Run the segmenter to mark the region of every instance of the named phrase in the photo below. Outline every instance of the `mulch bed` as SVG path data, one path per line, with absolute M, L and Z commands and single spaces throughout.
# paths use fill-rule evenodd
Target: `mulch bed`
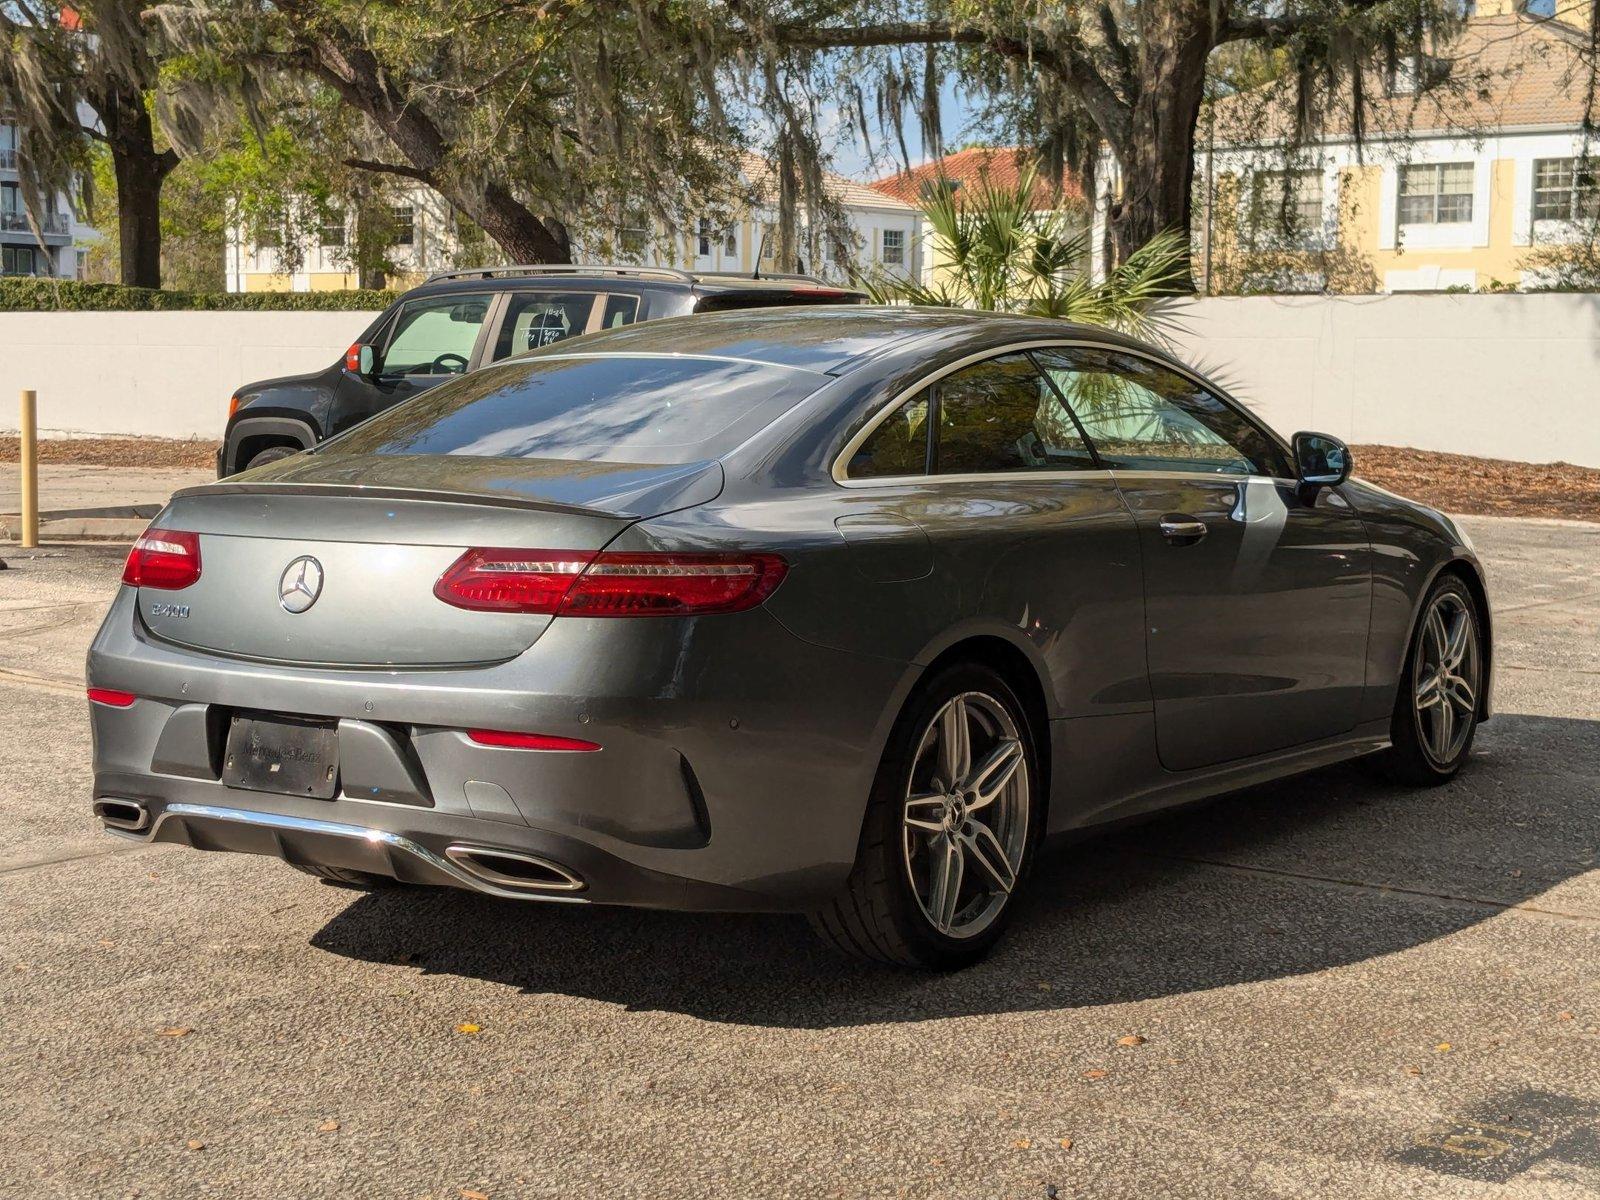
M 1527 517 L 1551 517 L 1600 522 L 1600 470 L 1563 463 L 1534 464 L 1374 445 L 1352 446 L 1356 475 L 1389 490 L 1451 513 Z
M 1374 445 L 1354 446 L 1357 475 L 1387 489 L 1453 513 L 1566 518 L 1600 522 L 1600 470 L 1560 463 L 1533 464 Z M 203 439 L 106 438 L 48 439 L 40 442 L 40 460 L 45 463 L 157 468 L 213 468 L 217 442 Z M 17 437 L 0 436 L 0 463 L 16 463 L 19 454 Z
M 44 464 L 92 465 L 125 468 L 169 469 L 174 468 L 215 468 L 215 457 L 219 442 L 208 439 L 179 439 L 120 437 L 94 437 L 66 439 L 42 439 L 39 443 L 39 461 Z M 0 463 L 18 463 L 20 441 L 18 437 L 0 435 Z

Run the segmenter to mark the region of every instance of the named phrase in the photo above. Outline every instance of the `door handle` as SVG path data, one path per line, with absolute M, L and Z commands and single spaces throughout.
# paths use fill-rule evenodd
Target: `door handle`
M 1204 522 L 1186 515 L 1179 514 L 1162 517 L 1159 526 L 1161 534 L 1171 542 L 1180 545 L 1194 544 L 1206 536 L 1208 528 Z

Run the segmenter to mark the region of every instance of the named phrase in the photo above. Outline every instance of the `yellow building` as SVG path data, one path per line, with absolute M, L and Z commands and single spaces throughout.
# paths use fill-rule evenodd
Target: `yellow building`
M 1588 0 L 1560 0 L 1552 15 L 1538 16 L 1516 0 L 1484 0 L 1457 37 L 1431 57 L 1371 73 L 1364 110 L 1365 128 L 1359 145 L 1350 128 L 1348 98 L 1329 107 L 1344 111 L 1313 140 L 1291 151 L 1287 147 L 1288 103 L 1248 92 L 1217 103 L 1211 122 L 1202 121 L 1196 162 L 1195 269 L 1202 290 L 1217 292 L 1288 291 L 1385 292 L 1537 287 L 1552 280 L 1551 249 L 1594 234 L 1600 215 L 1600 164 L 1590 159 L 1599 149 L 1582 127 L 1595 82 L 1580 52 L 1588 44 Z

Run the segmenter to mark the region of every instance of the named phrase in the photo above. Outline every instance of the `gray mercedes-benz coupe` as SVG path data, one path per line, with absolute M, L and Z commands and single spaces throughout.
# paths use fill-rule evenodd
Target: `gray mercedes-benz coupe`
M 1285 441 L 1207 381 L 1159 350 L 1097 329 L 987 313 L 868 307 L 770 309 L 674 319 L 562 342 L 448 382 L 296 457 L 177 495 L 130 552 L 122 587 L 88 655 L 96 814 L 121 836 L 277 856 L 314 875 L 353 886 L 447 884 L 498 897 L 702 909 L 803 911 L 840 950 L 893 963 L 949 968 L 973 961 L 999 937 L 1043 841 L 1361 754 L 1417 785 L 1450 779 L 1488 713 L 1491 618 L 1473 548 L 1447 517 L 1354 479 L 1343 443 L 1309 432 Z

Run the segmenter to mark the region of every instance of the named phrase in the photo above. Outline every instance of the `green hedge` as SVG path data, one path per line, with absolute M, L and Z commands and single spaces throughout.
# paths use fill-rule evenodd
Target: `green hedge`
M 0 311 L 159 311 L 164 310 L 375 311 L 384 309 L 402 294 L 394 291 L 363 290 L 300 292 L 202 293 L 149 289 L 43 278 L 0 277 Z

